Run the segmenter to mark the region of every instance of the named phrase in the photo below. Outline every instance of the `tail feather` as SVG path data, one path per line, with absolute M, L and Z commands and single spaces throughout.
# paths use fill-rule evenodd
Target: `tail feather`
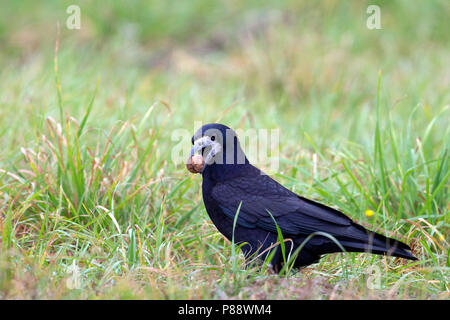
M 417 258 L 412 255 L 410 246 L 400 241 L 386 237 L 384 235 L 368 230 L 362 226 L 352 221 L 352 224 L 344 229 L 343 228 L 335 229 L 329 228 L 331 234 L 336 238 L 346 251 L 353 252 L 369 252 L 375 254 L 395 256 L 412 260 L 417 260 Z M 315 243 L 321 248 L 319 254 L 343 251 L 340 247 L 328 239 L 322 239 L 322 243 L 318 238 Z
M 395 245 L 388 247 L 384 247 L 373 245 L 366 243 L 351 241 L 340 241 L 345 250 L 351 252 L 367 252 L 375 254 L 392 256 L 399 257 L 412 260 L 419 260 L 411 254 L 410 250 L 406 250 Z M 396 243 L 401 243 L 400 241 Z
M 414 260 L 419 260 L 412 255 L 410 246 L 402 242 L 385 236 L 376 232 L 370 231 L 355 223 L 354 227 L 358 229 L 359 236 L 355 237 L 343 237 L 340 242 L 347 251 L 354 251 L 370 252 L 376 254 L 388 255 Z

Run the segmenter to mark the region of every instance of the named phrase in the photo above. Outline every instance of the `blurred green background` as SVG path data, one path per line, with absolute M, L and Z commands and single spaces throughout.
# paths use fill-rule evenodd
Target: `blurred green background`
M 338 147 L 342 141 L 351 141 L 365 145 L 372 143 L 378 75 L 382 71 L 382 114 L 393 111 L 392 122 L 401 129 L 411 115 L 411 128 L 424 128 L 449 102 L 449 26 L 450 6 L 448 0 L 410 1 L 207 1 L 193 0 L 189 1 L 134 1 L 103 3 L 95 1 L 2 1 L 0 13 L 0 87 L 1 97 L 0 122 L 0 141 L 5 150 L 0 159 L 9 159 L 19 145 L 26 146 L 30 138 L 42 131 L 43 119 L 49 115 L 58 118 L 58 108 L 54 66 L 55 46 L 58 24 L 60 29 L 59 71 L 65 115 L 82 118 L 98 81 L 99 87 L 91 117 L 95 128 L 108 129 L 119 120 L 140 119 L 156 101 L 164 101 L 172 114 L 165 133 L 160 139 L 172 146 L 169 136 L 170 129 L 185 128 L 193 132 L 193 121 L 212 122 L 220 119 L 231 127 L 280 128 L 285 155 L 288 159 L 298 145 L 308 147 L 302 132 L 308 132 L 319 148 Z M 381 7 L 381 30 L 370 30 L 365 26 L 369 15 L 366 10 L 372 3 Z M 65 11 L 72 4 L 79 5 L 81 12 L 81 29 L 70 30 L 65 26 L 70 14 Z M 431 141 L 423 147 L 436 156 L 441 150 L 446 135 L 435 134 L 428 137 Z M 163 123 L 168 111 L 161 107 L 152 116 L 150 127 Z M 447 112 L 436 121 L 433 131 L 445 130 L 448 116 Z
M 54 50 L 58 21 L 61 29 L 60 58 L 60 73 L 65 107 L 75 112 L 83 107 L 78 98 L 90 96 L 85 93 L 93 88 L 100 76 L 99 105 L 109 105 L 123 119 L 158 99 L 166 100 L 181 115 L 172 119 L 179 127 L 196 115 L 198 119 L 211 120 L 233 102 L 239 101 L 237 111 L 230 112 L 230 119 L 243 116 L 245 110 L 254 118 L 256 126 L 267 127 L 302 124 L 302 112 L 318 113 L 306 126 L 320 127 L 326 137 L 334 132 L 332 118 L 348 118 L 348 127 L 338 133 L 356 140 L 365 138 L 360 128 L 366 128 L 367 104 L 374 102 L 378 70 L 383 70 L 383 87 L 389 88 L 385 96 L 391 106 L 396 100 L 411 107 L 401 109 L 406 117 L 412 107 L 422 102 L 425 108 L 442 107 L 448 100 L 449 70 L 448 65 L 450 37 L 449 26 L 450 6 L 448 1 L 313 1 L 192 1 L 134 1 L 103 3 L 96 1 L 2 1 L 0 13 L 0 50 L 2 105 L 2 121 L 13 115 L 56 111 L 55 95 L 49 94 L 48 86 L 52 86 Z M 372 3 L 381 7 L 381 30 L 369 30 L 366 26 L 366 9 Z M 81 30 L 70 30 L 66 28 L 67 6 L 78 4 L 81 10 Z M 101 116 L 104 111 L 99 107 L 94 110 L 99 125 L 110 120 Z M 23 99 L 8 99 L 17 92 Z

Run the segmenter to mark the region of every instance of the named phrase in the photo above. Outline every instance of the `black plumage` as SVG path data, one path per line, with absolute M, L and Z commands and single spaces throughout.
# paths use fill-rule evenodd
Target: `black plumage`
M 271 263 L 275 270 L 280 270 L 287 255 L 294 252 L 299 246 L 303 245 L 294 263 L 294 267 L 302 267 L 319 261 L 320 257 L 324 254 L 342 251 L 342 247 L 349 252 L 368 252 L 376 254 L 385 254 L 413 260 L 417 260 L 410 252 L 410 247 L 401 242 L 368 230 L 337 210 L 300 196 L 290 191 L 249 163 L 241 148 L 237 137 L 233 130 L 221 124 L 208 124 L 199 129 L 192 139 L 194 145 L 190 156 L 201 150 L 206 163 L 202 171 L 203 181 L 202 190 L 205 207 L 209 216 L 219 231 L 230 241 L 233 237 L 233 225 L 236 213 L 238 214 L 234 231 L 234 242 L 243 243 L 242 250 L 248 259 L 255 257 L 263 259 L 273 250 L 277 250 L 272 257 Z M 285 259 L 282 255 L 282 251 L 277 244 L 278 239 L 277 224 L 285 240 Z

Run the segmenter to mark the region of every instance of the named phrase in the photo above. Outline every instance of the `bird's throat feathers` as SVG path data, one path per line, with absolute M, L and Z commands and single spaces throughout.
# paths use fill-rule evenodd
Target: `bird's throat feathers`
M 246 163 L 242 164 L 225 164 L 227 163 L 222 164 L 214 163 L 207 166 L 203 172 L 203 179 L 210 179 L 216 182 L 220 182 L 228 180 L 235 177 L 242 176 L 244 172 L 248 170 L 248 168 L 252 167 L 246 159 Z
M 245 175 L 254 166 L 251 166 L 247 158 L 241 148 L 238 141 L 235 141 L 233 151 L 225 149 L 223 151 L 216 155 L 214 162 L 206 166 L 203 172 L 203 179 L 210 179 L 216 182 L 226 181 L 227 180 L 239 176 Z

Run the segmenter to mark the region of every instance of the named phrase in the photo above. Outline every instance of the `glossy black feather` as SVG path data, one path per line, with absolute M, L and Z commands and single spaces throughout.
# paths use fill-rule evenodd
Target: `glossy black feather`
M 295 262 L 296 267 L 304 266 L 318 261 L 322 254 L 343 251 L 334 241 L 338 241 L 347 251 L 360 252 L 369 252 L 377 254 L 386 254 L 416 260 L 406 244 L 367 230 L 339 211 L 311 200 L 302 197 L 292 192 L 253 166 L 246 160 L 244 164 L 228 163 L 214 163 L 206 167 L 203 173 L 203 198 L 208 214 L 221 233 L 231 240 L 233 236 L 233 222 L 237 211 L 239 210 L 234 236 L 235 241 L 246 243 L 242 248 L 247 256 L 259 255 L 263 258 L 268 255 L 272 246 L 278 240 L 275 220 L 285 239 L 290 239 L 286 244 L 286 250 L 292 252 L 305 241 L 308 236 L 317 232 L 329 234 L 332 238 L 319 235 L 307 241 Z M 207 130 L 216 129 L 220 131 L 229 130 L 225 126 L 214 124 L 203 127 L 195 136 L 200 136 Z M 283 261 L 279 249 L 271 262 L 278 270 L 281 266 Z M 235 137 L 234 151 L 240 151 L 240 145 Z M 223 155 L 219 155 L 225 158 L 227 150 L 224 145 Z

